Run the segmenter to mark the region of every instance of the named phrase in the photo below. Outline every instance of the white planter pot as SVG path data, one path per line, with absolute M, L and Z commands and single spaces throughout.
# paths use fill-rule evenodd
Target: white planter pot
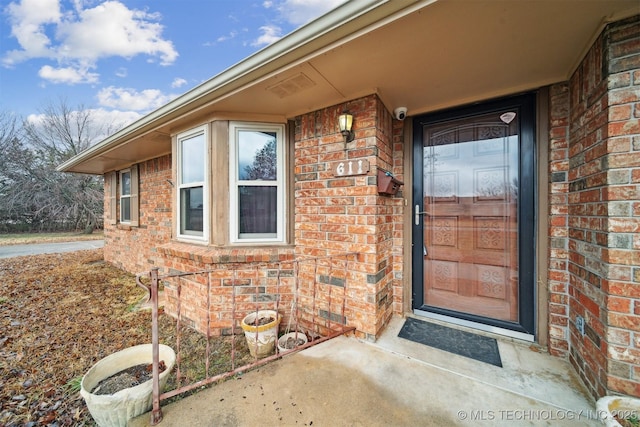
M 303 332 L 290 332 L 282 335 L 278 340 L 278 349 L 280 353 L 288 351 L 305 344 L 308 342 L 306 334 Z M 296 343 L 296 345 L 292 348 L 287 348 L 287 341 L 290 339 L 295 340 L 295 339 L 303 341 L 301 344 Z
M 273 353 L 275 349 L 275 344 L 277 339 L 278 327 L 282 317 L 275 310 L 258 310 L 260 311 L 250 313 L 242 319 L 241 326 L 244 331 L 249 349 L 252 356 L 260 358 L 265 357 Z M 261 318 L 273 318 L 273 321 L 263 325 L 255 326 L 256 320 Z
M 113 394 L 103 395 L 92 394 L 91 391 L 97 386 L 99 382 L 133 366 L 152 363 L 152 344 L 144 344 L 124 349 L 112 354 L 100 360 L 89 369 L 82 379 L 80 393 L 84 399 L 93 418 L 99 427 L 126 427 L 129 420 L 150 410 L 152 406 L 152 379 L 133 387 L 124 389 Z M 176 358 L 175 352 L 170 347 L 160 344 L 159 349 L 159 360 L 164 362 L 167 368 L 159 375 L 160 389 L 162 391 L 175 364 Z
M 621 427 L 620 423 L 615 420 L 614 415 L 624 418 L 634 415 L 638 418 L 640 418 L 640 399 L 623 396 L 604 396 L 597 401 L 596 408 L 598 416 L 603 424 L 607 427 Z

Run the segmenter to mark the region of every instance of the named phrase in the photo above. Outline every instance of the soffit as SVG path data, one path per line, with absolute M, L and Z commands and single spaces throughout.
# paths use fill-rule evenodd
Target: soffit
M 244 111 L 249 105 L 257 111 L 267 109 L 289 117 L 349 100 L 366 94 L 378 93 L 389 110 L 404 105 L 412 115 L 533 89 L 568 79 L 610 16 L 640 13 L 640 7 L 636 1 L 595 1 L 583 2 L 561 1 L 453 1 L 434 2 L 390 23 L 357 36 L 352 35 L 350 40 L 325 50 L 290 69 L 280 71 L 227 100 L 220 107 L 230 111 Z M 267 88 L 301 72 L 307 73 L 316 86 L 285 98 L 277 98 Z
M 170 134 L 190 123 L 216 116 L 250 115 L 289 118 L 321 108 L 346 102 L 363 95 L 377 93 L 390 110 L 400 106 L 407 107 L 409 116 L 532 89 L 567 80 L 605 24 L 640 12 L 637 1 L 592 0 L 587 2 L 563 1 L 517 1 L 509 0 L 465 1 L 461 0 L 419 1 L 395 0 L 367 13 L 367 17 L 347 23 L 286 52 L 281 56 L 261 65 L 237 79 L 178 106 L 157 120 L 146 124 L 144 132 L 132 125 L 131 138 L 116 140 L 100 154 L 85 159 L 64 169 L 77 172 L 101 173 L 122 167 L 127 164 L 170 152 Z
M 154 158 L 171 153 L 171 137 L 169 134 L 157 131 L 153 131 L 143 136 L 130 141 L 130 143 L 121 144 L 99 155 L 93 156 L 74 166 L 70 171 L 79 173 L 98 174 L 103 174 L 109 171 L 124 169 L 135 163 Z

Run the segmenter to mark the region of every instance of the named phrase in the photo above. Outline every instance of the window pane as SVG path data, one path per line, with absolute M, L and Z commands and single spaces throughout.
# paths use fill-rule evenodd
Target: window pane
M 180 229 L 181 233 L 188 234 L 189 231 L 202 233 L 203 229 L 203 187 L 195 187 L 191 188 L 184 188 L 180 190 L 181 196 L 181 222 Z
M 130 195 L 131 193 L 131 177 L 130 172 L 123 172 L 121 175 L 121 195 Z
M 121 198 L 120 202 L 121 204 L 121 222 L 129 222 L 131 219 L 130 200 L 129 196 L 125 198 Z
M 205 149 L 205 139 L 204 134 L 201 134 L 181 141 L 181 183 L 204 182 Z
M 275 237 L 277 232 L 277 187 L 273 186 L 239 186 L 239 232 L 241 236 L 244 234 L 261 234 L 261 237 Z
M 276 132 L 263 132 L 242 130 L 238 132 L 238 180 L 262 180 L 273 181 L 277 179 L 277 167 Z

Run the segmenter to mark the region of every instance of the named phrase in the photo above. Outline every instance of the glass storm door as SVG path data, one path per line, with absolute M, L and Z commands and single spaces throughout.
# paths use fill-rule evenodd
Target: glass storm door
M 533 96 L 525 96 L 459 110 L 416 118 L 414 122 L 414 167 L 415 179 L 413 215 L 414 309 L 532 334 L 534 322 L 534 241 L 534 198 L 534 143 Z

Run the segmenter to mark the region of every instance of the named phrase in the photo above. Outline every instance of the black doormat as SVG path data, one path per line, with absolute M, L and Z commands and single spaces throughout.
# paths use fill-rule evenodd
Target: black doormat
M 408 317 L 397 336 L 419 343 L 497 366 L 502 367 L 501 359 L 496 339 L 463 331 L 432 323 Z

